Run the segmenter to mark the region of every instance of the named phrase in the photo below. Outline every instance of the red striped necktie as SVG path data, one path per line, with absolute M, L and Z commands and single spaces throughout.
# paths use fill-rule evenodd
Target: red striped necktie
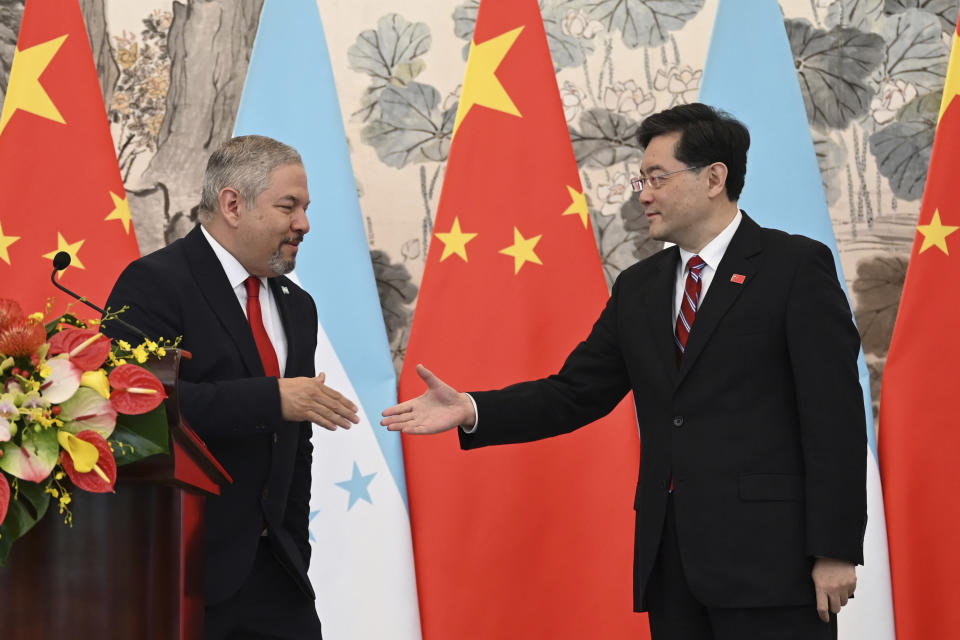
M 675 344 L 678 363 L 682 360 L 690 332 L 692 328 L 699 305 L 702 278 L 701 274 L 706 262 L 698 255 L 693 255 L 687 263 L 688 273 L 685 283 L 684 291 L 676 323 L 675 334 Z
M 278 361 L 275 350 L 263 323 L 259 294 L 261 284 L 259 278 L 251 276 L 245 281 L 247 296 L 247 316 L 266 375 L 279 378 L 280 372 Z

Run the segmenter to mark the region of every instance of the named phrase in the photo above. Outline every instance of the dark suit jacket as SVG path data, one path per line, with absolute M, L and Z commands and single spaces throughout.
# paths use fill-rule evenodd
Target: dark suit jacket
M 574 349 L 557 375 L 496 391 L 475 393 L 480 425 L 474 435 L 460 434 L 463 448 L 534 440 L 567 432 L 607 414 L 629 390 L 634 393 L 641 438 L 641 459 L 637 489 L 634 574 L 635 610 L 645 610 L 644 594 L 660 542 L 671 476 L 679 545 L 691 590 L 706 606 L 731 607 L 802 605 L 816 601 L 810 570 L 816 555 L 862 563 L 862 543 L 866 520 L 866 443 L 864 410 L 856 363 L 860 341 L 829 250 L 817 241 L 760 227 L 745 215 L 702 302 L 680 367 L 674 354 L 672 309 L 679 250 L 673 246 L 627 269 L 618 277 L 609 300 L 587 339 Z M 741 285 L 730 279 L 735 273 L 746 277 Z
M 289 423 L 282 420 L 278 381 L 265 375 L 250 327 L 217 257 L 198 227 L 183 238 L 130 264 L 120 276 L 108 300 L 108 309 L 130 306 L 121 318 L 154 338 L 183 338 L 181 346 L 194 356 L 182 362 L 180 370 L 180 397 L 182 413 L 234 480 L 219 496 L 206 499 L 205 604 L 217 604 L 237 591 L 251 569 L 265 521 L 274 553 L 308 597 L 315 597 L 307 575 L 310 553 L 308 534 L 311 456 L 310 423 Z M 285 276 L 268 279 L 281 316 L 288 348 L 284 377 L 313 376 L 318 317 L 312 298 Z M 137 344 L 142 339 L 108 323 L 104 332 Z

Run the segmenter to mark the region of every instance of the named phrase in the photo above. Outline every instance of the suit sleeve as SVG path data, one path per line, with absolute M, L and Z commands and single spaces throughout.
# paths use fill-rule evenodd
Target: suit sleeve
M 863 539 L 866 521 L 866 424 L 857 364 L 860 342 L 847 299 L 838 281 L 832 253 L 823 245 L 817 242 L 800 262 L 789 292 L 786 330 L 790 361 L 795 383 L 805 469 L 807 549 L 809 555 L 842 559 L 858 564 L 863 563 Z
M 611 297 L 587 338 L 573 350 L 558 373 L 543 379 L 515 384 L 497 391 L 469 392 L 476 402 L 479 421 L 478 429 L 469 435 L 459 430 L 461 447 L 468 449 L 494 444 L 506 444 L 530 441 L 567 433 L 601 418 L 612 410 L 631 388 L 619 344 L 617 311 L 620 286 L 619 278 L 614 285 Z
M 281 415 L 279 387 L 276 379 L 268 377 L 244 378 L 211 382 L 192 381 L 180 375 L 180 403 L 182 412 L 190 424 L 204 440 L 227 437 L 263 434 L 281 429 L 284 424 Z M 116 311 L 126 306 L 120 317 L 127 323 L 139 328 L 152 339 L 174 339 L 186 333 L 182 298 L 170 289 L 176 286 L 153 266 L 137 261 L 128 266 L 121 275 L 110 294 L 107 304 L 108 311 Z M 141 336 L 115 323 L 107 322 L 103 325 L 104 333 L 115 339 L 123 339 L 135 345 L 143 341 Z

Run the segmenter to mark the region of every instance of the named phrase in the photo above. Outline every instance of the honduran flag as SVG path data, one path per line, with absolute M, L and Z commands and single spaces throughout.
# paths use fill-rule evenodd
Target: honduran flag
M 265 0 L 235 128 L 235 135 L 254 134 L 271 136 L 295 147 L 303 156 L 312 202 L 308 215 L 311 227 L 298 257 L 296 277 L 317 303 L 320 325 L 316 358 L 317 372 L 326 372 L 328 384 L 358 403 L 361 422 L 348 430 L 313 429 L 314 456 L 310 527 L 313 550 L 309 575 L 317 594 L 317 608 L 327 639 L 375 638 L 413 640 L 421 637 L 404 475 L 399 435 L 374 426 L 381 410 L 396 403 L 396 383 L 323 28 L 317 4 L 311 0 Z
M 746 183 L 740 202 L 743 209 L 761 225 L 807 236 L 826 244 L 833 252 L 841 285 L 844 281 L 835 238 L 796 71 L 780 8 L 775 0 L 720 0 L 701 84 L 699 101 L 727 110 L 747 126 L 751 134 Z M 887 541 L 868 373 L 861 349 L 858 362 L 867 426 L 867 486 L 868 520 L 864 546 L 864 566 L 857 568 L 858 584 L 855 598 L 850 600 L 838 617 L 840 640 L 891 640 L 895 638 Z

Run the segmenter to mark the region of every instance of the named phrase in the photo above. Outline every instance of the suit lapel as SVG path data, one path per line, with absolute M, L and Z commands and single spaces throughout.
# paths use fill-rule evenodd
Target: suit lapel
M 249 324 L 219 260 L 198 226 L 185 237 L 186 251 L 193 275 L 211 310 L 218 318 L 227 333 L 236 345 L 251 376 L 264 376 L 265 372 Z
M 697 313 L 686 347 L 676 381 L 679 385 L 694 365 L 722 318 L 744 289 L 751 283 L 759 262 L 756 258 L 762 250 L 759 226 L 744 214 L 740 225 L 733 237 L 718 267 L 703 303 Z M 740 283 L 732 280 L 735 274 L 744 277 Z
M 673 337 L 674 329 L 671 319 L 671 310 L 674 304 L 674 291 L 677 265 L 680 258 L 679 249 L 674 247 L 663 254 L 650 287 L 648 296 L 643 304 L 651 328 L 656 350 L 663 362 L 663 368 L 671 378 L 675 377 L 677 369 Z
M 287 348 L 287 356 L 283 375 L 293 377 L 299 369 L 295 359 L 302 351 L 301 343 L 302 339 L 297 330 L 298 323 L 294 317 L 294 313 L 289 292 L 292 284 L 286 277 L 277 277 L 268 279 L 271 292 L 276 302 L 286 338 Z

